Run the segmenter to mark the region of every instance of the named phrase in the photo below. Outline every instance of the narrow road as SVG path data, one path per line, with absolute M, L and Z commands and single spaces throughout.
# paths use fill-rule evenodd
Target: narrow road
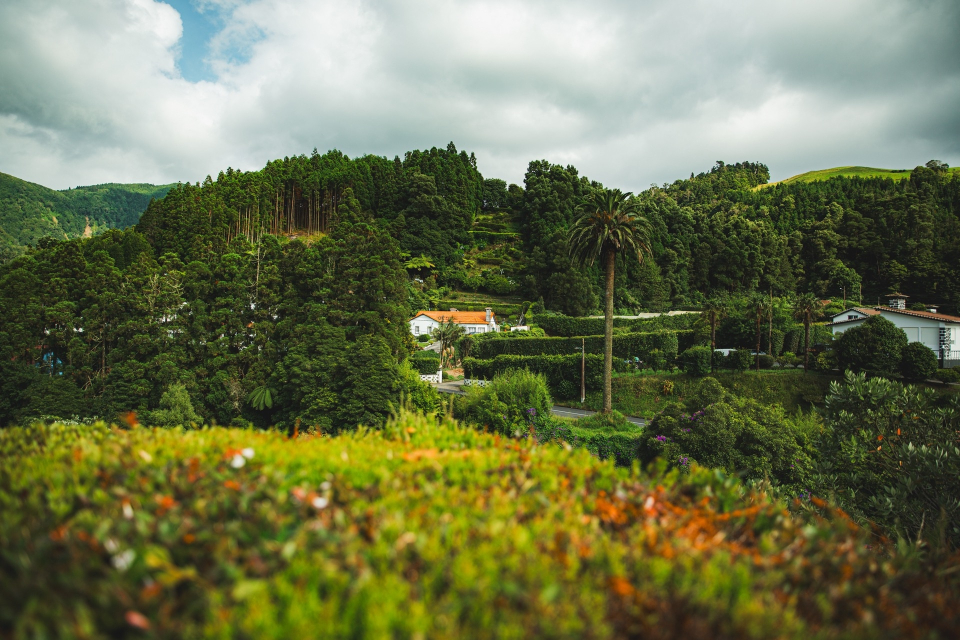
M 551 409 L 551 414 L 561 417 L 578 419 L 596 414 L 597 412 L 589 410 L 555 405 Z M 433 385 L 438 392 L 457 395 L 464 395 L 463 384 L 463 380 L 452 381 L 444 382 L 438 385 Z M 645 426 L 645 420 L 642 418 L 626 416 L 628 421 L 639 426 Z

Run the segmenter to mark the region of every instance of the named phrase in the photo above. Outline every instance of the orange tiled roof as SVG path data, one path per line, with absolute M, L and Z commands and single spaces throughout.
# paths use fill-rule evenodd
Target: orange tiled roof
M 917 311 L 898 309 L 890 307 L 879 306 L 872 308 L 863 308 L 855 307 L 832 317 L 836 318 L 851 310 L 857 311 L 868 316 L 878 315 L 885 311 L 889 312 L 947 322 L 954 323 L 960 323 L 960 317 L 922 311 Z M 839 324 L 861 320 L 862 318 L 837 320 L 830 324 Z
M 426 316 L 438 322 L 445 322 L 451 320 L 457 324 L 487 324 L 486 315 L 485 311 L 476 312 L 468 311 L 459 311 L 455 312 L 445 311 L 419 311 L 411 320 L 421 316 Z M 495 319 L 495 313 L 492 313 L 492 319 Z
M 883 307 L 876 307 L 878 313 L 881 310 L 886 311 L 936 320 L 951 322 L 960 322 L 960 317 L 924 311 L 916 311 L 904 309 L 899 309 Z

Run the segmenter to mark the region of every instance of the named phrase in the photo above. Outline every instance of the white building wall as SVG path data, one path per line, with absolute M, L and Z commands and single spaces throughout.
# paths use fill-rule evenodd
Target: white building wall
M 426 316 L 419 316 L 410 321 L 410 328 L 411 332 L 414 336 L 425 335 L 429 335 L 439 324 L 434 320 Z
M 410 331 L 415 337 L 424 334 L 429 335 L 435 328 L 439 326 L 438 322 L 426 316 L 419 316 L 410 321 Z M 498 327 L 494 324 L 478 323 L 480 324 L 460 324 L 464 328 L 467 334 L 485 333 L 498 331 Z
M 920 342 L 936 352 L 940 351 L 939 338 L 939 330 L 941 322 L 931 319 L 895 313 L 880 313 L 883 317 L 905 332 L 909 342 Z
M 937 320 L 895 313 L 881 313 L 881 315 L 906 333 L 908 342 L 920 342 L 931 349 L 936 353 L 940 352 L 941 346 L 939 342 L 940 328 L 944 324 Z M 850 328 L 861 325 L 864 321 L 855 321 L 832 327 L 835 337 Z M 960 338 L 960 327 L 950 327 L 951 335 Z M 954 345 L 960 343 L 960 341 L 955 341 Z

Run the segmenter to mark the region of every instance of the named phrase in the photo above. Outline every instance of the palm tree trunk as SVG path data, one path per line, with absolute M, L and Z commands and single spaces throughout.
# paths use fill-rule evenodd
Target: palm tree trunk
M 609 414 L 612 410 L 612 346 L 613 316 L 614 312 L 613 303 L 615 256 L 615 251 L 607 251 L 604 256 L 605 264 L 605 323 L 604 346 L 603 412 Z
M 809 318 L 805 318 L 804 321 L 805 332 L 804 343 L 804 368 L 805 374 L 808 370 L 809 348 L 810 327 L 810 323 Z

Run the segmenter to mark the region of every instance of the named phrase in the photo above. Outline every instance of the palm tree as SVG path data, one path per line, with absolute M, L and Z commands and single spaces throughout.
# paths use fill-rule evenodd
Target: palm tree
M 751 296 L 747 303 L 747 318 L 756 321 L 756 369 L 759 373 L 760 367 L 760 352 L 761 348 L 762 324 L 772 312 L 772 308 L 771 301 L 762 292 Z
M 716 296 L 705 300 L 702 306 L 702 312 L 703 316 L 707 321 L 710 327 L 711 345 L 711 366 L 713 370 L 713 358 L 716 348 L 716 329 L 719 322 L 729 314 L 729 303 L 725 297 Z
M 634 252 L 642 263 L 644 253 L 650 254 L 648 223 L 637 211 L 639 203 L 630 192 L 624 193 L 617 189 L 600 189 L 594 192 L 592 199 L 580 206 L 582 213 L 573 225 L 568 236 L 570 254 L 573 262 L 581 266 L 590 266 L 600 257 L 605 273 L 605 321 L 603 413 L 612 412 L 612 352 L 614 275 L 616 254 L 623 251 Z
M 448 351 L 452 346 L 465 332 L 465 328 L 455 323 L 451 319 L 447 319 L 447 321 L 440 324 L 432 331 L 432 338 L 440 343 L 440 350 L 442 362 L 448 364 L 449 356 Z
M 804 340 L 804 371 L 808 370 L 810 327 L 813 322 L 823 315 L 823 308 L 819 299 L 812 293 L 797 295 L 793 302 L 793 314 L 795 318 L 803 322 L 805 331 Z

